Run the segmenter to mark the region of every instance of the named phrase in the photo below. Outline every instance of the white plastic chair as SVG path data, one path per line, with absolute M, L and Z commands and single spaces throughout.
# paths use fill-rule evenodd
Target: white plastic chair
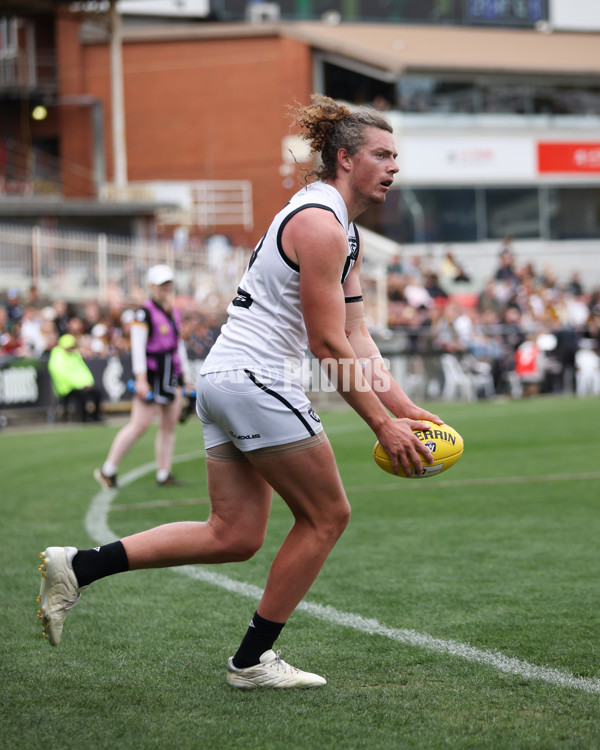
M 444 378 L 444 382 L 442 394 L 443 399 L 449 401 L 456 399 L 464 398 L 469 401 L 475 400 L 476 396 L 475 389 L 471 375 L 464 370 L 459 361 L 453 354 L 445 353 L 440 356 L 440 361 Z
M 576 375 L 576 392 L 577 396 L 582 397 L 588 395 L 600 395 L 600 358 L 596 352 L 586 348 L 582 348 L 577 351 L 575 355 Z

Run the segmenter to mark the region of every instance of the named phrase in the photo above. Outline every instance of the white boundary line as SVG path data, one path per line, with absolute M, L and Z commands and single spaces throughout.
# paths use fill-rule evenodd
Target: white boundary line
M 600 694 L 600 678 L 577 677 L 571 673 L 552 668 L 539 666 L 496 652 L 478 649 L 464 643 L 436 638 L 426 633 L 420 633 L 414 630 L 390 628 L 374 619 L 368 619 L 356 614 L 343 612 L 332 607 L 301 601 L 296 609 L 333 625 L 350 628 L 370 635 L 378 635 L 406 645 L 460 658 L 467 661 L 490 667 L 507 674 L 545 682 L 551 685 L 575 689 L 592 694 Z M 90 537 L 98 544 L 105 544 L 114 541 L 118 538 L 108 525 L 108 515 L 112 501 L 118 493 L 114 490 L 102 490 L 93 497 L 85 519 L 85 528 Z M 251 584 L 234 580 L 224 575 L 196 566 L 182 566 L 170 569 L 174 572 L 185 575 L 195 580 L 217 586 L 232 593 L 257 601 L 262 596 L 262 589 Z M 121 486 L 125 486 L 155 469 L 155 463 L 149 463 L 129 472 L 120 479 Z M 175 458 L 176 463 L 201 457 L 205 451 L 196 451 Z
M 436 478 L 435 483 L 436 488 L 502 485 L 529 484 L 564 481 L 568 482 L 600 479 L 600 472 L 521 477 L 477 478 L 454 480 L 440 480 Z M 203 505 L 210 501 L 208 497 L 199 497 L 198 498 L 176 501 L 160 500 L 128 505 L 114 506 L 113 510 L 129 510 L 168 507 Z M 392 484 L 345 487 L 346 494 L 351 494 L 398 491 L 398 485 L 396 481 Z M 402 483 L 400 488 L 402 492 L 409 490 L 413 491 L 433 488 L 433 483 L 412 480 Z

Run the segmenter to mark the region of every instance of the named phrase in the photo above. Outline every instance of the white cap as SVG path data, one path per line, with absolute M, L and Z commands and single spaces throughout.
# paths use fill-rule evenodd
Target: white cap
M 91 335 L 94 337 L 102 337 L 108 335 L 108 328 L 103 323 L 98 323 L 93 326 L 91 330 Z
M 161 265 L 156 265 L 150 268 L 148 272 L 148 283 L 154 285 L 161 285 L 167 282 L 174 280 L 173 270 L 167 265 L 159 264 Z

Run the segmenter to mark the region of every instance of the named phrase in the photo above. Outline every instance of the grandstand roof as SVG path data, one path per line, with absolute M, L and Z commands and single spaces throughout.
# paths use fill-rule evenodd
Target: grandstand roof
M 73 199 L 49 200 L 41 198 L 30 197 L 26 199 L 20 198 L 13 198 L 2 196 L 0 203 L 0 218 L 48 216 L 89 217 L 98 216 L 152 216 L 158 209 L 175 206 L 164 202 L 141 202 L 125 201 L 117 202 L 99 201 L 91 199 Z
M 303 22 L 285 25 L 284 31 L 286 35 L 308 43 L 314 48 L 343 56 L 396 74 L 445 70 L 455 72 L 490 72 L 556 74 L 567 75 L 600 74 L 600 34 L 555 32 L 545 33 L 536 30 L 388 24 L 353 24 L 347 23 L 331 26 L 316 22 Z
M 123 28 L 123 40 L 131 42 L 209 38 L 215 39 L 249 36 L 284 36 L 304 42 L 316 50 L 344 57 L 395 75 L 410 73 L 441 71 L 460 73 L 486 72 L 518 74 L 569 75 L 600 75 L 600 33 L 557 32 L 546 33 L 535 30 L 424 25 L 347 23 L 332 25 L 316 22 L 247 23 L 159 24 L 154 25 L 128 24 Z M 90 34 L 85 41 L 101 41 Z
M 217 38 L 241 36 L 282 35 L 305 42 L 315 49 L 345 57 L 396 75 L 412 72 L 494 72 L 566 75 L 600 75 L 600 33 L 555 32 L 546 24 L 542 30 L 454 26 L 414 25 L 391 23 L 342 23 L 331 25 L 318 21 L 294 22 L 276 23 L 194 23 L 143 25 L 133 24 L 124 28 L 123 38 L 127 41 L 144 41 L 152 39 Z M 0 15 L 34 15 L 72 5 L 72 0 L 0 0 Z M 98 35 L 87 34 L 87 41 L 99 41 Z

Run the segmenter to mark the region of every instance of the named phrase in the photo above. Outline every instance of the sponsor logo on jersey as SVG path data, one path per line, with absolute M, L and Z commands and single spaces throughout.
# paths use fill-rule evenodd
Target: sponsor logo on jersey
M 251 294 L 244 290 L 240 287 L 238 287 L 237 293 L 233 300 L 232 299 L 232 304 L 237 307 L 243 307 L 247 309 L 252 305 L 253 301 Z
M 262 436 L 258 433 L 254 434 L 240 435 L 235 435 L 230 429 L 229 433 L 232 438 L 239 440 L 247 440 L 259 438 Z

